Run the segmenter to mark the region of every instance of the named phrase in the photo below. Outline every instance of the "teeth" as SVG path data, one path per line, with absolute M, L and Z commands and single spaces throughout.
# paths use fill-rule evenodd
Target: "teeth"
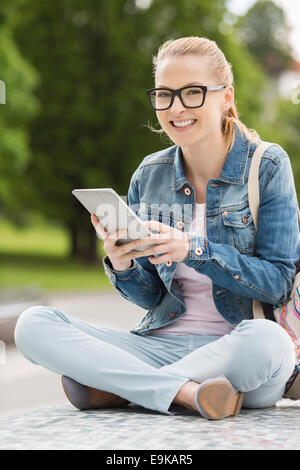
M 185 127 L 194 123 L 197 120 L 193 119 L 195 120 L 190 120 L 182 122 L 175 123 L 173 120 L 173 122 L 174 126 L 179 127 Z

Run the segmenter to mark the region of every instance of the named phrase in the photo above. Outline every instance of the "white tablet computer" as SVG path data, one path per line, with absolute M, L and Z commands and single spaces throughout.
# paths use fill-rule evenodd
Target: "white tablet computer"
M 128 243 L 133 240 L 141 238 L 145 238 L 151 234 L 151 231 L 141 225 L 141 221 L 135 213 L 115 191 L 111 188 L 96 188 L 94 189 L 76 189 L 72 190 L 72 194 L 76 197 L 91 214 L 94 213 L 98 218 L 101 225 L 111 234 L 121 229 L 127 229 L 128 231 L 127 237 L 120 238 L 116 243 L 116 245 L 122 245 Z M 133 251 L 143 251 L 151 246 L 157 245 L 154 242 L 153 244 L 141 247 L 136 247 Z M 97 232 L 97 237 L 101 238 L 99 234 Z

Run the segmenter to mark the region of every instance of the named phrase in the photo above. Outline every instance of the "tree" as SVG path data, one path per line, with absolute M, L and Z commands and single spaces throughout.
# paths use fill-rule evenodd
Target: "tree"
M 288 40 L 290 29 L 285 17 L 284 10 L 271 0 L 258 0 L 247 12 L 245 15 L 240 17 L 237 26 L 241 40 L 247 47 L 250 52 L 270 75 L 276 74 L 286 68 L 291 59 L 292 50 Z
M 278 143 L 286 150 L 290 158 L 297 191 L 298 195 L 300 195 L 300 158 L 299 139 L 300 117 L 300 102 L 281 98 L 276 101 L 274 117 L 271 121 L 261 125 L 265 140 Z
M 40 113 L 31 125 L 31 140 L 34 157 L 28 165 L 25 178 L 20 183 L 22 198 L 32 207 L 52 220 L 63 224 L 69 230 L 71 243 L 70 257 L 77 256 L 88 262 L 96 262 L 95 249 L 96 238 L 94 229 L 85 210 L 71 194 L 72 188 L 103 187 L 112 187 L 121 194 L 126 195 L 131 174 L 143 157 L 161 148 L 162 143 L 142 125 L 156 116 L 148 105 L 144 90 L 152 86 L 152 55 L 156 53 L 159 45 L 167 39 L 190 35 L 206 36 L 217 41 L 227 55 L 235 60 L 236 83 L 240 85 L 237 98 L 250 125 L 254 124 L 259 109 L 259 101 L 255 102 L 248 88 L 253 85 L 259 94 L 262 76 L 246 50 L 227 35 L 222 34 L 218 28 L 226 10 L 224 0 L 207 1 L 189 0 L 155 0 L 147 6 L 140 1 L 128 0 L 65 0 L 58 2 L 44 2 L 40 0 L 28 0 L 21 11 L 23 22 L 18 31 L 18 40 L 23 52 L 41 73 L 41 80 L 37 95 L 42 105 Z
M 19 222 L 20 202 L 16 193 L 15 181 L 21 176 L 30 157 L 30 150 L 28 130 L 28 122 L 38 111 L 38 102 L 33 93 L 38 81 L 38 75 L 28 61 L 24 59 L 15 41 L 14 34 L 18 21 L 17 13 L 20 2 L 16 0 L 0 3 L 0 79 L 5 82 L 6 94 L 6 103 L 0 105 L 0 131 L 1 135 L 0 144 L 0 212 L 15 222 Z

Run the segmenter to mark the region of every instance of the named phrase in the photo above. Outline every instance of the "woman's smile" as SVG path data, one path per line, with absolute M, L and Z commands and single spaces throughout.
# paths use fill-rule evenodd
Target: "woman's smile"
M 198 119 L 187 119 L 183 120 L 176 120 L 170 121 L 171 124 L 174 129 L 178 132 L 183 132 L 188 130 L 192 128 L 195 124 L 197 120 Z

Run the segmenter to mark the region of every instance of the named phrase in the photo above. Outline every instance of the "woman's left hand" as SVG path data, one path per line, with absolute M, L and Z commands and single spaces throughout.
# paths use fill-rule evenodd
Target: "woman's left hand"
M 160 264 L 168 261 L 181 262 L 186 258 L 190 247 L 190 239 L 187 232 L 182 232 L 182 231 L 157 221 L 152 220 L 148 221 L 143 221 L 142 224 L 149 229 L 157 230 L 159 234 L 151 233 L 151 239 L 155 240 L 157 246 L 144 251 L 142 256 L 157 254 L 162 254 L 157 257 L 151 256 L 147 259 L 153 264 Z

